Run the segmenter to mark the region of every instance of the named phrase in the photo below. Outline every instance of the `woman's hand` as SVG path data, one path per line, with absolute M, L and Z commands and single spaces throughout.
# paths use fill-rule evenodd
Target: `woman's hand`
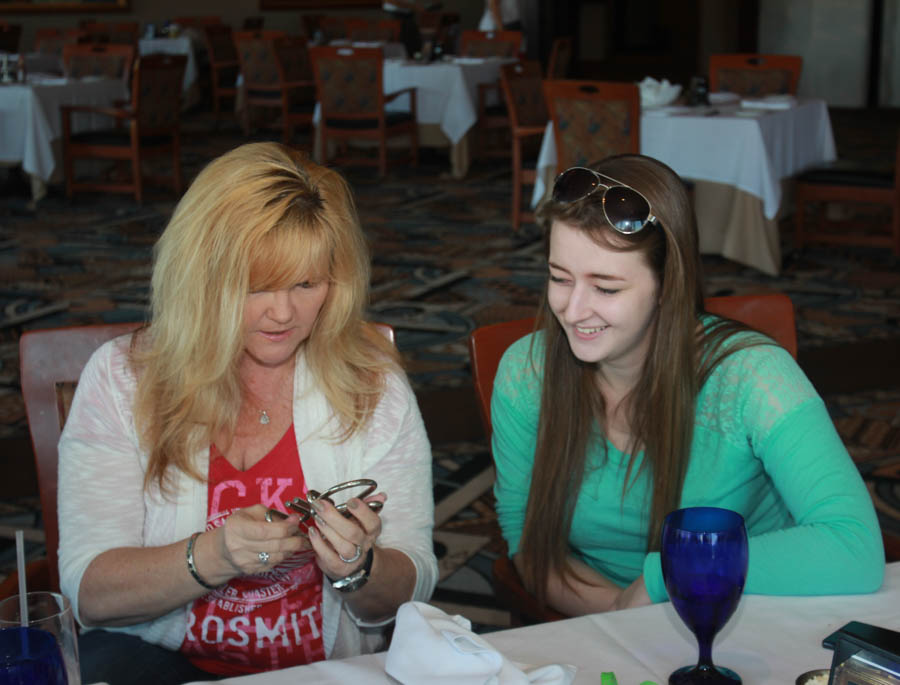
M 385 502 L 387 498 L 383 492 L 364 499 L 352 498 L 347 503 L 347 510 L 350 514 L 348 519 L 328 501 L 323 499 L 315 500 L 312 504 L 316 512 L 314 525 L 309 527 L 309 539 L 316 554 L 317 564 L 325 575 L 333 579 L 343 578 L 359 569 L 364 563 L 369 550 L 375 546 L 375 541 L 381 533 L 382 527 L 380 516 L 370 509 L 366 502 L 375 501 Z
M 259 504 L 233 512 L 226 520 L 219 538 L 219 550 L 222 557 L 231 567 L 236 575 L 260 574 L 267 571 L 297 553 L 310 548 L 309 543 L 302 536 L 298 526 L 300 518 L 299 514 L 293 514 L 284 519 L 266 521 L 266 507 Z

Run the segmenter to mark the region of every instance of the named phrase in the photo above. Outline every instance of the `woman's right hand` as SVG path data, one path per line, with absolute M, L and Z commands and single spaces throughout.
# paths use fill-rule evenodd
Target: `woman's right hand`
M 219 548 L 221 556 L 230 566 L 233 571 L 232 576 L 264 573 L 281 563 L 287 558 L 299 552 L 310 549 L 310 543 L 302 535 L 298 526 L 300 519 L 299 514 L 293 514 L 284 519 L 265 520 L 267 508 L 259 504 L 233 512 L 225 521 L 219 539 Z M 268 557 L 264 563 L 260 553 L 268 553 Z

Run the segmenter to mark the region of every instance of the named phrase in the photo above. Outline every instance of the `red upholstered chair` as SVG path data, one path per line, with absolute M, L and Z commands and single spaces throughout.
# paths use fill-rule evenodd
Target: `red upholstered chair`
M 518 230 L 523 220 L 534 220 L 533 212 L 522 210 L 523 188 L 535 184 L 537 152 L 549 117 L 542 89 L 542 76 L 540 63 L 534 60 L 501 66 L 501 84 L 508 113 L 511 138 L 512 178 L 513 187 L 511 221 L 514 230 Z M 532 155 L 525 154 L 532 150 Z
M 244 99 L 241 117 L 245 135 L 249 135 L 254 125 L 255 113 L 260 109 L 273 113 L 281 113 L 283 106 L 282 90 L 275 52 L 274 41 L 287 36 L 285 31 L 234 31 L 234 41 L 237 52 L 243 83 Z
M 77 29 L 38 28 L 35 33 L 34 48 L 36 53 L 58 56 L 62 62 L 64 45 L 72 43 L 77 43 L 83 40 L 86 34 L 82 30 Z
M 131 101 L 120 107 L 66 106 L 61 107 L 63 138 L 63 161 L 67 195 L 70 199 L 76 191 L 92 191 L 133 193 L 138 204 L 142 204 L 145 175 L 142 169 L 142 163 L 147 157 L 171 154 L 173 169 L 170 175 L 158 176 L 153 180 L 166 185 L 171 184 L 176 195 L 180 195 L 183 187 L 180 154 L 180 122 L 182 81 L 187 59 L 184 55 L 155 54 L 141 57 L 135 62 Z M 85 158 L 130 161 L 131 180 L 117 181 L 75 179 L 74 160 Z M 76 112 L 85 112 L 104 115 L 111 119 L 111 128 L 74 133 L 70 116 Z
M 387 140 L 391 137 L 405 136 L 410 142 L 410 164 L 415 167 L 418 162 L 418 127 L 416 113 L 416 88 L 407 88 L 388 94 L 383 93 L 383 53 L 381 48 L 363 48 L 331 46 L 314 46 L 309 49 L 315 76 L 317 98 L 321 108 L 321 119 L 319 123 L 324 154 L 328 155 L 328 140 L 338 141 L 340 154 L 333 162 L 377 165 L 379 176 L 385 176 L 387 165 Z M 346 143 L 351 140 L 368 140 L 378 142 L 378 157 L 348 154 Z M 385 104 L 403 95 L 409 95 L 411 112 L 386 112 Z
M 548 109 L 554 125 L 554 133 L 557 152 L 557 170 L 561 171 L 572 166 L 590 166 L 611 155 L 625 153 L 640 153 L 640 99 L 638 87 L 635 83 L 596 81 L 562 80 L 546 80 L 543 85 Z
M 900 131 L 898 131 L 894 169 L 872 167 L 841 160 L 828 165 L 812 168 L 795 177 L 794 195 L 795 205 L 795 244 L 799 250 L 809 243 L 873 246 L 890 248 L 895 256 L 900 257 Z M 872 221 L 869 217 L 846 221 L 830 221 L 823 215 L 822 206 L 829 203 L 886 206 L 890 212 L 889 222 Z M 812 221 L 807 221 L 806 210 L 811 205 L 819 211 L 811 216 Z
M 237 96 L 237 87 L 236 83 L 239 70 L 239 61 L 233 38 L 233 32 L 230 25 L 219 23 L 211 23 L 200 26 L 206 48 L 210 69 L 211 93 L 216 127 L 219 122 L 222 100 L 233 101 Z
M 116 323 L 99 325 L 26 331 L 20 338 L 20 373 L 22 390 L 35 459 L 46 544 L 46 557 L 30 562 L 26 568 L 28 589 L 59 591 L 58 552 L 59 537 L 57 507 L 58 443 L 82 369 L 95 349 L 108 340 L 132 331 L 140 324 L 132 323 Z M 0 599 L 16 594 L 18 577 L 15 571 L 0 584 Z
M 99 43 L 86 43 L 70 42 L 62 45 L 63 71 L 68 78 L 82 78 L 88 76 L 100 76 L 110 78 L 128 79 L 132 72 L 136 51 L 135 46 L 131 44 Z
M 793 304 L 788 296 L 780 293 L 706 298 L 705 305 L 707 311 L 743 322 L 770 336 L 796 357 L 797 345 L 795 318 Z M 488 442 L 492 433 L 490 404 L 494 381 L 501 356 L 511 344 L 534 330 L 535 321 L 532 317 L 477 328 L 471 333 L 468 343 L 472 373 L 479 408 Z M 563 614 L 548 607 L 539 607 L 535 599 L 524 587 L 512 561 L 506 557 L 500 557 L 493 563 L 492 582 L 496 596 L 510 609 L 513 625 L 544 622 L 566 618 Z
M 553 40 L 550 56 L 548 62 L 546 77 L 548 79 L 565 79 L 569 76 L 569 71 L 573 54 L 573 41 L 571 37 L 560 37 Z
M 709 87 L 712 92 L 724 91 L 752 97 L 776 94 L 796 94 L 803 63 L 802 57 L 793 55 L 749 54 L 712 54 L 709 59 Z

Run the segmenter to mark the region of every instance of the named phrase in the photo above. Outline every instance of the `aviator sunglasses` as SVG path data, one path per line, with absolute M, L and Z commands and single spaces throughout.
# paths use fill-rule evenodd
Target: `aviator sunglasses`
M 585 167 L 571 167 L 559 175 L 554 184 L 552 195 L 552 201 L 567 204 L 581 200 L 591 195 L 599 189 L 603 188 L 602 205 L 604 214 L 609 224 L 617 231 L 623 234 L 631 234 L 639 232 L 649 223 L 657 223 L 657 218 L 652 215 L 649 201 L 638 191 L 612 178 Z

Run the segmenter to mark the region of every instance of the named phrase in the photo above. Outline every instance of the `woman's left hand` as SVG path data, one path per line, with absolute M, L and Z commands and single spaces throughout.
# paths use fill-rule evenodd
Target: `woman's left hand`
M 349 518 L 338 512 L 334 505 L 326 500 L 317 500 L 312 504 L 316 511 L 315 524 L 309 528 L 309 539 L 316 554 L 317 564 L 325 575 L 333 579 L 343 578 L 358 570 L 364 563 L 369 550 L 374 547 L 375 541 L 382 531 L 382 523 L 379 515 L 370 509 L 366 503 L 370 501 L 386 502 L 386 494 L 380 493 L 362 500 L 356 497 L 348 501 L 347 510 L 350 514 Z
M 614 606 L 614 610 L 624 609 L 650 605 L 652 603 L 641 575 L 627 587 L 623 589 L 616 601 Z

